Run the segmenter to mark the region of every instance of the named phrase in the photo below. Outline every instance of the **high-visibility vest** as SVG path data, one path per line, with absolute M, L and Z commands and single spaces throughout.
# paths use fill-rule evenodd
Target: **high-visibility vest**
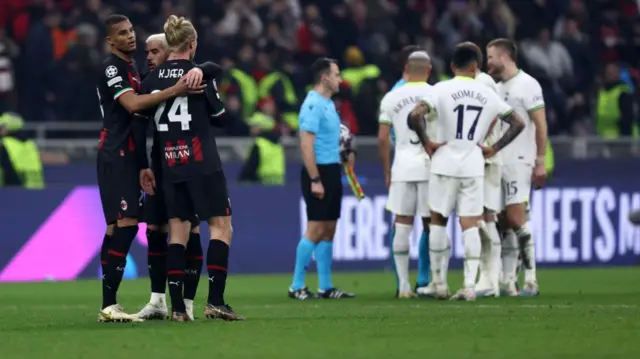
M 7 152 L 9 158 L 14 168 L 21 180 L 25 188 L 32 189 L 41 189 L 45 187 L 43 169 L 39 151 L 35 143 L 30 140 L 23 141 L 10 136 L 6 136 L 1 139 L 2 145 Z
M 298 99 L 296 93 L 295 88 L 288 76 L 281 72 L 277 71 L 269 74 L 262 79 L 258 87 L 258 94 L 260 99 L 270 97 L 271 88 L 279 81 L 281 80 L 284 91 L 285 101 L 293 108 L 297 108 Z M 298 121 L 298 113 L 295 111 L 282 112 L 282 120 L 293 130 L 297 131 L 299 126 Z
M 380 77 L 382 71 L 375 65 L 366 65 L 361 67 L 349 68 L 342 71 L 341 75 L 345 81 L 349 82 L 354 95 L 357 95 L 360 86 L 365 80 L 370 79 L 374 79 Z
M 285 185 L 286 164 L 284 147 L 279 143 L 275 143 L 265 138 L 257 137 L 255 141 L 259 154 L 259 163 L 257 173 L 260 183 L 267 185 Z
M 247 125 L 254 127 L 258 127 L 262 129 L 269 130 L 273 129 L 276 124 L 275 120 L 271 117 L 261 112 L 255 112 L 247 121 Z
M 625 84 L 620 84 L 610 89 L 603 89 L 599 91 L 598 98 L 596 116 L 596 132 L 601 136 L 608 139 L 617 138 L 620 136 L 619 124 L 622 114 L 619 104 L 619 99 L 622 94 L 631 92 L 630 88 Z M 634 123 L 632 126 L 632 135 L 636 138 L 640 132 L 637 125 Z
M 258 99 L 258 88 L 255 80 L 248 74 L 241 70 L 233 68 L 230 72 L 231 77 L 236 80 L 242 94 L 242 114 L 244 119 L 247 119 L 254 113 Z M 228 85 L 228 79 L 224 80 L 222 85 Z

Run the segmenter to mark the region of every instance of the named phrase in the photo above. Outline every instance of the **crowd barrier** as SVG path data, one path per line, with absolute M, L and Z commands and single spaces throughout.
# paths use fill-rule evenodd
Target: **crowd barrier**
M 640 194 L 636 179 L 640 171 L 638 166 L 621 166 L 597 162 L 564 167 L 568 172 L 554 178 L 549 187 L 532 193 L 532 229 L 536 243 L 536 255 L 539 266 L 602 266 L 635 265 L 640 263 L 640 227 L 631 226 L 627 218 L 629 211 L 640 207 Z M 57 185 L 38 191 L 15 189 L 0 189 L 0 281 L 72 280 L 78 278 L 97 278 L 99 274 L 98 254 L 105 228 L 97 187 L 93 185 L 67 186 Z M 231 252 L 230 269 L 232 273 L 267 273 L 288 272 L 292 269 L 296 245 L 304 229 L 304 207 L 299 188 L 293 184 L 281 187 L 270 187 L 229 184 L 233 212 L 234 239 Z M 391 218 L 386 209 L 386 190 L 379 181 L 370 180 L 364 187 L 367 197 L 360 202 L 345 189 L 341 216 L 334 242 L 334 269 L 339 270 L 377 270 L 391 267 L 389 241 Z M 127 267 L 127 278 L 146 275 L 146 251 L 145 226 L 140 224 L 140 230 L 132 248 Z M 453 216 L 449 224 L 449 233 L 452 240 L 452 267 L 461 267 L 464 252 L 457 220 Z M 417 223 L 411 241 L 411 256 L 415 261 L 421 225 Z M 362 165 L 358 173 L 379 173 L 378 167 Z M 203 225 L 203 245 L 207 245 L 208 233 Z

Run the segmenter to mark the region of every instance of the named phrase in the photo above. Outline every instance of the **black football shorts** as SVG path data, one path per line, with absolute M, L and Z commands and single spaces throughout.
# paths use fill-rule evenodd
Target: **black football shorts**
M 232 215 L 230 200 L 226 184 L 226 179 L 223 171 L 219 170 L 209 175 L 205 175 L 182 182 L 172 183 L 165 178 L 163 184 L 168 218 L 178 218 L 184 221 L 191 221 L 195 215 L 202 221 L 206 221 L 213 217 L 223 217 Z
M 131 156 L 124 156 L 113 159 L 108 159 L 98 158 L 97 166 L 98 184 L 100 197 L 105 218 L 107 224 L 114 224 L 118 219 L 129 218 L 139 218 L 142 193 L 139 183 L 139 173 L 135 159 Z
M 147 225 L 162 226 L 168 224 L 168 216 L 164 191 L 162 171 L 161 167 L 153 169 L 156 182 L 156 187 L 154 190 L 154 195 L 145 194 L 145 197 L 143 207 L 143 220 Z M 199 221 L 197 216 L 193 215 L 190 220 L 193 226 L 199 225 Z
M 343 193 L 342 176 L 339 164 L 330 164 L 326 165 L 319 165 L 317 166 L 324 190 L 324 197 L 320 199 L 314 196 L 311 192 L 311 181 L 305 167 L 302 168 L 301 179 L 301 188 L 306 207 L 307 220 L 314 221 L 334 221 L 340 218 L 342 198 Z

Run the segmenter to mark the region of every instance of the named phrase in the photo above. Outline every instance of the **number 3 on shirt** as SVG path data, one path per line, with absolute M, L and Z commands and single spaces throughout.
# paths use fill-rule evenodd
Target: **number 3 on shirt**
M 175 98 L 166 116 L 169 122 L 179 122 L 181 125 L 181 130 L 186 131 L 190 130 L 190 126 L 189 122 L 193 119 L 189 113 L 188 108 L 188 98 L 184 96 Z M 166 108 L 166 102 L 159 103 L 159 105 L 155 113 L 154 118 L 157 130 L 161 132 L 170 131 L 167 123 L 160 123 Z
M 466 113 L 471 111 L 475 113 L 475 118 L 471 126 L 467 135 L 467 139 L 471 141 L 473 140 L 478 122 L 483 109 L 484 108 L 480 106 L 466 105 L 461 104 L 455 107 L 453 111 L 457 113 L 457 122 L 456 139 L 462 139 L 463 135 L 463 126 Z

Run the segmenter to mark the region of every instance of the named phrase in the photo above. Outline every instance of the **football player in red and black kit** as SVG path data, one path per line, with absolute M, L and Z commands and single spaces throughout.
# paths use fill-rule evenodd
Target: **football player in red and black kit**
M 204 310 L 206 317 L 228 320 L 243 320 L 224 302 L 224 293 L 226 284 L 229 252 L 232 231 L 231 222 L 231 208 L 225 178 L 209 118 L 221 112 L 218 94 L 213 90 L 213 96 L 202 95 L 180 96 L 162 103 L 150 111 L 145 111 L 145 116 L 154 120 L 161 146 L 163 181 L 156 184 L 163 187 L 169 220 L 170 243 L 168 251 L 168 279 L 172 310 L 172 321 L 189 321 L 183 299 L 183 285 L 185 277 L 185 246 L 188 240 L 190 221 L 194 214 L 208 222 L 211 237 L 207 253 L 207 267 L 209 278 L 209 289 L 208 302 Z M 150 73 L 142 84 L 143 93 L 155 93 L 172 86 L 186 73 L 195 66 L 191 61 L 197 46 L 197 34 L 190 21 L 171 15 L 163 27 L 171 53 L 167 61 Z M 151 171 L 141 171 L 141 182 L 146 192 L 152 193 L 156 183 Z
M 163 91 L 147 95 L 136 95 L 140 84 L 140 75 L 130 55 L 136 51 L 136 41 L 134 29 L 128 18 L 122 15 L 110 15 L 105 22 L 107 39 L 111 49 L 111 53 L 102 64 L 99 75 L 97 91 L 103 116 L 103 129 L 100 136 L 97 164 L 99 192 L 107 225 L 107 229 L 103 242 L 101 253 L 103 292 L 103 301 L 98 320 L 103 322 L 122 321 L 141 321 L 137 317 L 127 314 L 117 303 L 116 296 L 123 274 L 129 248 L 138 231 L 139 202 L 141 193 L 139 182 L 139 166 L 135 152 L 146 150 L 142 148 L 136 149 L 132 133 L 132 125 L 136 120 L 132 114 L 154 106 L 166 100 L 192 92 L 200 94 L 205 86 L 190 87 L 186 77 Z
M 151 297 L 149 302 L 135 315 L 143 319 L 165 319 L 168 313 L 165 296 L 167 277 L 166 255 L 168 248 L 167 240 L 168 226 L 168 219 L 162 186 L 158 186 L 153 195 L 146 195 L 143 206 L 143 214 L 144 220 L 147 224 L 148 256 L 148 267 L 151 286 Z M 184 286 L 184 299 L 187 316 L 193 320 L 193 303 L 200 279 L 203 262 L 203 249 L 200 241 L 199 226 L 199 220 L 194 216 L 188 242 L 186 246 L 186 262 Z M 164 33 L 150 35 L 146 42 L 147 64 L 150 72 L 164 63 L 169 55 L 169 50 Z M 153 142 L 151 154 L 151 166 L 157 182 L 162 183 L 162 158 L 158 133 L 154 131 Z M 207 62 L 198 66 L 203 72 L 203 79 L 208 82 L 212 80 L 222 72 L 221 66 L 211 62 Z M 138 140 L 142 147 L 146 147 L 146 131 L 148 124 L 144 121 L 140 121 L 145 123 L 142 128 L 136 127 Z M 200 79 L 194 78 L 195 83 L 199 83 Z M 146 153 L 139 153 L 138 156 L 146 156 Z

